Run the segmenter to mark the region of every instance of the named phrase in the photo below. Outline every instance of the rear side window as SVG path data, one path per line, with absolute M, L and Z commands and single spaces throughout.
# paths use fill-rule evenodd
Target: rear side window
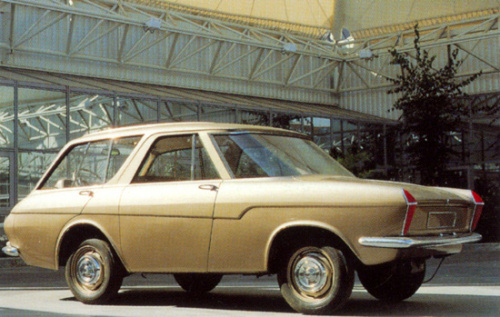
M 137 136 L 124 138 L 104 140 L 100 141 L 85 143 L 74 146 L 64 157 L 59 163 L 43 184 L 42 189 L 75 187 L 104 184 L 115 175 L 137 144 L 141 137 Z
M 215 179 L 220 178 L 202 143 L 199 139 L 197 135 L 183 135 L 179 136 L 163 137 L 156 140 L 143 162 L 133 182 L 159 182 Z

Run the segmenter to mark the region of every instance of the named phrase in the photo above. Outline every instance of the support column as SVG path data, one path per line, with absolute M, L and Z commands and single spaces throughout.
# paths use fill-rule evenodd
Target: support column
M 14 124 L 13 128 L 14 136 L 13 143 L 14 149 L 13 168 L 14 176 L 13 180 L 15 185 L 11 187 L 13 192 L 12 193 L 11 200 L 13 201 L 13 205 L 17 204 L 18 200 L 18 186 L 19 182 L 18 175 L 19 145 L 19 115 L 18 92 L 18 83 L 16 80 L 14 83 Z
M 387 178 L 388 176 L 388 160 L 387 141 L 387 126 L 385 123 L 383 126 L 383 142 L 384 166 L 384 174 Z
M 66 130 L 66 136 L 65 134 L 66 139 L 66 143 L 70 141 L 71 136 L 70 131 L 70 118 L 71 115 L 70 110 L 70 95 L 71 91 L 69 86 L 66 86 L 66 90 L 65 92 L 66 96 L 65 100 L 66 104 L 66 110 L 65 108 L 66 114 L 66 118 L 65 122 Z
M 474 168 L 472 160 L 473 151 L 472 146 L 473 148 L 473 132 L 472 111 L 472 106 L 469 102 L 469 133 L 468 148 L 469 156 L 468 154 L 467 175 L 467 180 L 468 188 L 474 190 Z

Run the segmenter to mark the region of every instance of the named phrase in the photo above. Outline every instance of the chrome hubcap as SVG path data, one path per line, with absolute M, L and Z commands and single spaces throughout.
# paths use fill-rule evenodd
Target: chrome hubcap
M 88 253 L 81 257 L 78 261 L 76 268 L 76 276 L 79 282 L 83 285 L 89 288 L 93 288 L 93 287 L 97 286 L 101 279 L 102 270 L 100 262 L 95 258 L 94 254 Z
M 318 297 L 326 293 L 330 287 L 333 273 L 328 261 L 325 256 L 318 252 L 310 252 L 298 258 L 293 267 L 292 278 L 298 292 L 311 297 Z

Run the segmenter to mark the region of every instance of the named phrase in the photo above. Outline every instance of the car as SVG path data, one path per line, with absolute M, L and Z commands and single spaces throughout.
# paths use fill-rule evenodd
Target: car
M 65 146 L 31 193 L 17 204 L 6 219 L 5 229 L 9 242 L 3 251 L 11 255 L 20 255 L 26 264 L 56 270 L 64 266 L 66 281 L 77 300 L 88 304 L 105 303 L 118 293 L 124 277 L 134 273 L 171 273 L 183 289 L 193 294 L 209 292 L 216 287 L 224 274 L 276 275 L 283 298 L 296 311 L 308 314 L 328 313 L 340 308 L 352 293 L 355 271 L 368 292 L 380 300 L 395 302 L 410 298 L 424 281 L 426 260 L 432 257 L 442 258 L 460 252 L 463 244 L 481 240 L 481 236 L 473 232 L 478 222 L 484 203 L 475 192 L 468 190 L 420 186 L 414 184 L 360 179 L 354 176 L 305 135 L 288 130 L 248 125 L 190 122 L 181 122 L 116 128 L 88 135 L 72 141 Z

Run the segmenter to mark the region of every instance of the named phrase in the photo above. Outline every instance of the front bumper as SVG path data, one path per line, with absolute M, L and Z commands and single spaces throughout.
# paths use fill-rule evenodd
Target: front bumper
M 19 252 L 17 248 L 13 247 L 10 242 L 9 240 L 6 244 L 6 246 L 2 248 L 2 251 L 6 254 L 13 257 L 17 257 L 19 256 Z
M 403 237 L 361 237 L 358 241 L 360 245 L 367 247 L 390 248 L 400 249 L 421 248 L 425 248 L 427 249 L 445 246 L 449 246 L 458 245 L 480 241 L 482 237 L 480 234 L 474 233 L 468 233 L 466 234 L 458 234 L 451 236 L 425 236 Z

